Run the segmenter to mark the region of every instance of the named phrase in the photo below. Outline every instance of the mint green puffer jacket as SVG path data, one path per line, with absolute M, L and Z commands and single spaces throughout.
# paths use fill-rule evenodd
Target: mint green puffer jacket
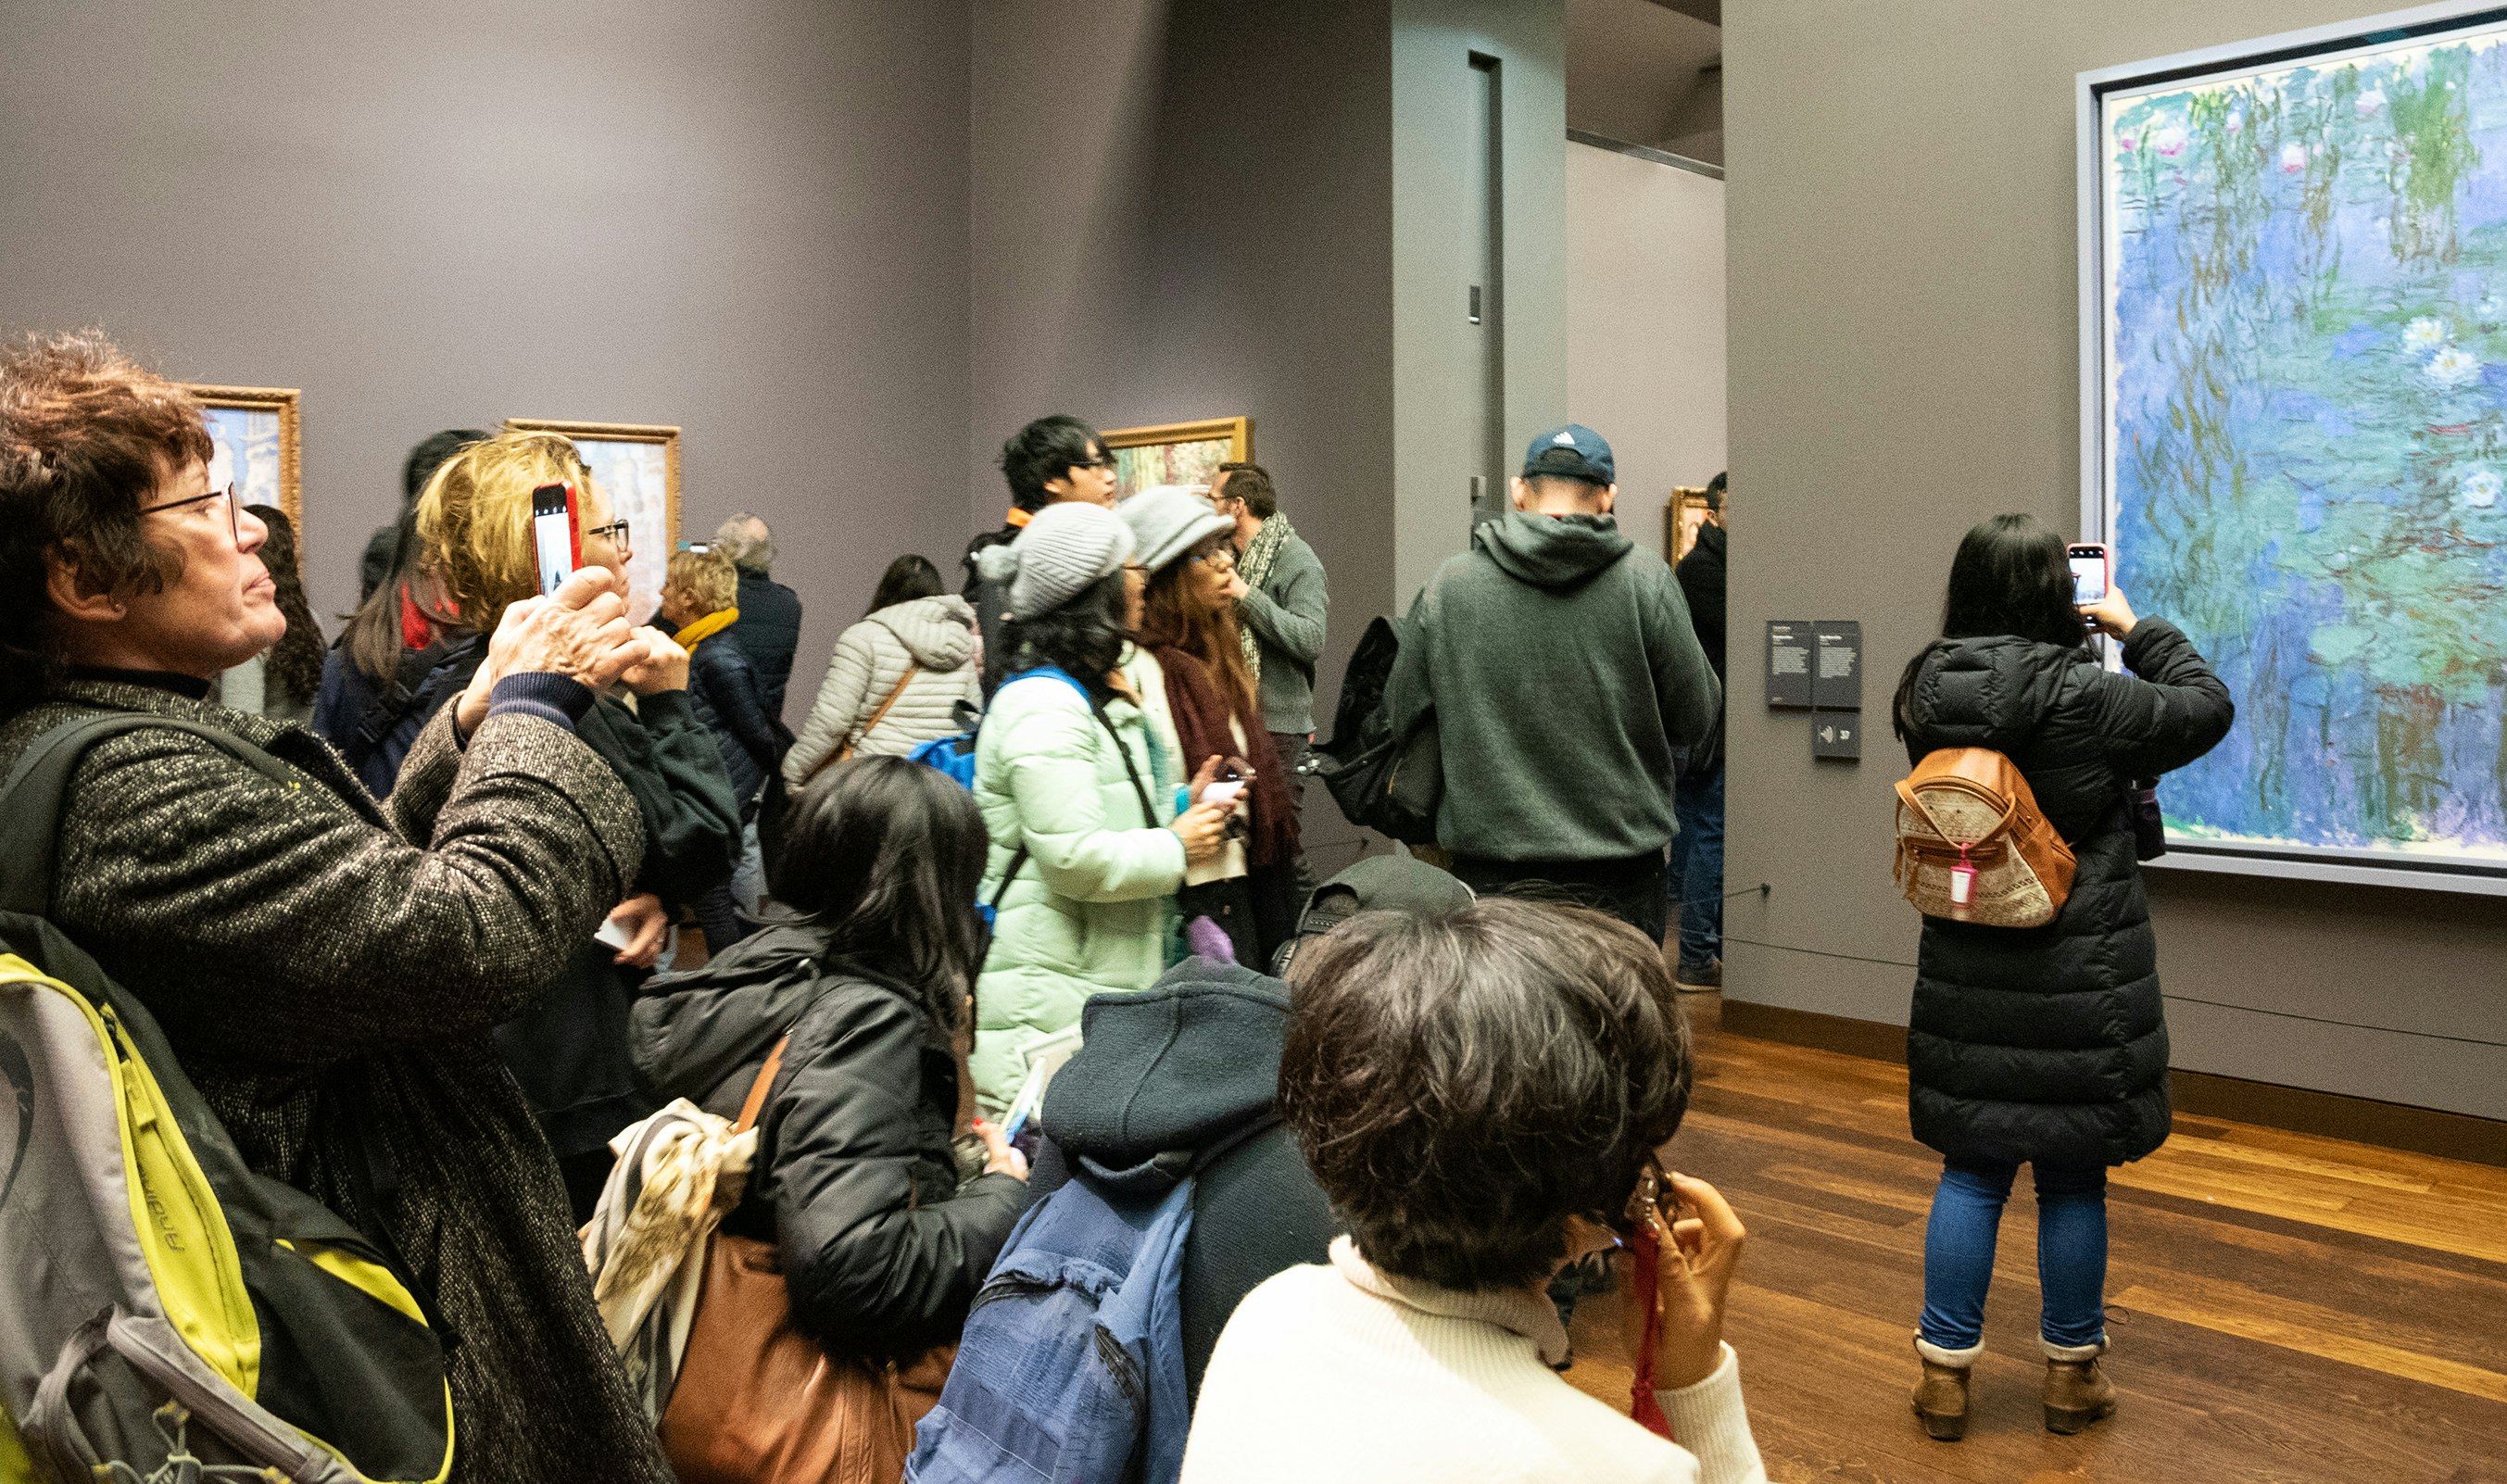
M 1139 707 L 1119 698 L 1108 704 L 1107 717 L 1132 757 L 1154 817 L 1144 821 L 1141 803 L 1114 741 L 1075 689 L 1056 677 L 1015 680 L 998 691 L 979 735 L 974 792 L 992 838 L 983 896 L 989 901 L 1022 843 L 1030 857 L 1001 901 L 992 946 L 977 987 L 977 1032 L 971 1060 L 979 1108 L 996 1115 L 1014 1098 L 1025 1076 L 1025 1050 L 1032 1042 L 1076 1025 L 1084 1000 L 1097 992 L 1145 990 L 1164 972 L 1174 926 L 1174 898 L 1187 864 L 1181 839 L 1166 827 L 1174 813 L 1172 771 Z

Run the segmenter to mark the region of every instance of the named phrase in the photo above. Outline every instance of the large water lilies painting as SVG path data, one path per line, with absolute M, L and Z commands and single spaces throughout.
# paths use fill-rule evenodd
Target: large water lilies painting
M 2459 24 L 2090 92 L 2098 204 L 2103 456 L 2094 460 L 2120 584 L 2140 610 L 2177 620 L 2234 688 L 2239 719 L 2227 743 L 2161 786 L 2171 839 L 2193 850 L 2487 876 L 2507 875 L 2507 26 Z

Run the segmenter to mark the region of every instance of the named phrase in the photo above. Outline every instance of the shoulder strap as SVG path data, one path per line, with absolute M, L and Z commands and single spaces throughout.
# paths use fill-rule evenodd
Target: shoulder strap
M 920 664 L 909 660 L 909 665 L 898 682 L 881 705 L 854 735 L 857 742 L 868 737 L 901 698 L 913 679 L 920 671 Z
M 46 916 L 52 899 L 60 819 L 70 780 L 79 762 L 92 744 L 126 733 L 153 727 L 200 736 L 282 786 L 292 786 L 295 778 L 287 765 L 238 736 L 204 724 L 140 712 L 97 711 L 65 722 L 42 734 L 28 745 L 0 790 L 0 910 Z
M 735 1134 L 745 1132 L 754 1127 L 781 1064 L 790 1037 L 787 1032 L 771 1050 L 749 1090 L 733 1130 Z
M 1102 707 L 1089 698 L 1092 714 L 1105 730 L 1123 763 L 1143 815 L 1144 828 L 1159 828 L 1147 792 L 1129 751 Z M 1029 848 L 1023 842 L 1016 850 L 1009 864 L 989 902 L 990 906 L 997 915 L 1006 894 L 1030 857 Z M 1028 671 L 1027 674 L 1049 673 L 1067 680 L 1071 678 L 1058 670 Z

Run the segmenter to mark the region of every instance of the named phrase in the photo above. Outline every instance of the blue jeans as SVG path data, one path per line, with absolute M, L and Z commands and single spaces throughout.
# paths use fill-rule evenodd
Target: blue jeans
M 1925 1341 L 1946 1350 L 1965 1350 L 1981 1342 L 1985 1296 L 1991 1280 L 1999 1222 L 2016 1174 L 2016 1163 L 1946 1160 L 1927 1225 L 1925 1248 L 1925 1304 L 1917 1331 Z M 2041 1332 L 2045 1341 L 2063 1346 L 2090 1345 L 2103 1340 L 2103 1287 L 2107 1256 L 2104 1169 L 2063 1169 L 2032 1166 L 2039 1207 L 2038 1260 L 2042 1299 Z
M 1703 972 L 1721 958 L 1724 887 L 1725 771 L 1720 760 L 1712 772 L 1701 778 L 1681 777 L 1676 783 L 1675 808 L 1679 833 L 1671 844 L 1669 873 L 1670 895 L 1681 903 L 1679 926 L 1679 966 Z

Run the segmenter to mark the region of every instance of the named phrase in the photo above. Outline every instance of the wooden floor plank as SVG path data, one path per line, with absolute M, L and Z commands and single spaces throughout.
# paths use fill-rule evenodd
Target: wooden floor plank
M 1701 1050 L 1691 1116 L 1673 1147 L 1676 1163 L 1722 1187 L 1753 1233 L 1726 1321 L 1771 1478 L 1900 1484 L 2030 1484 L 2234 1480 L 2240 1484 L 2507 1484 L 2507 1172 L 2204 1117 L 2180 1117 L 2177 1138 L 2152 1158 L 2111 1173 L 2110 1367 L 2123 1400 L 2118 1417 L 2074 1438 L 2045 1433 L 2039 1420 L 2034 1207 L 2022 1178 L 2001 1229 L 1970 1437 L 1954 1445 L 1928 1440 L 1908 1410 L 1925 1221 L 1941 1160 L 1908 1137 L 1903 1067 L 1721 1034 L 1711 997 L 1687 1001 Z M 1572 1382 L 1617 1407 L 1628 1401 L 1623 1296 L 1603 1294 L 1579 1306 Z

